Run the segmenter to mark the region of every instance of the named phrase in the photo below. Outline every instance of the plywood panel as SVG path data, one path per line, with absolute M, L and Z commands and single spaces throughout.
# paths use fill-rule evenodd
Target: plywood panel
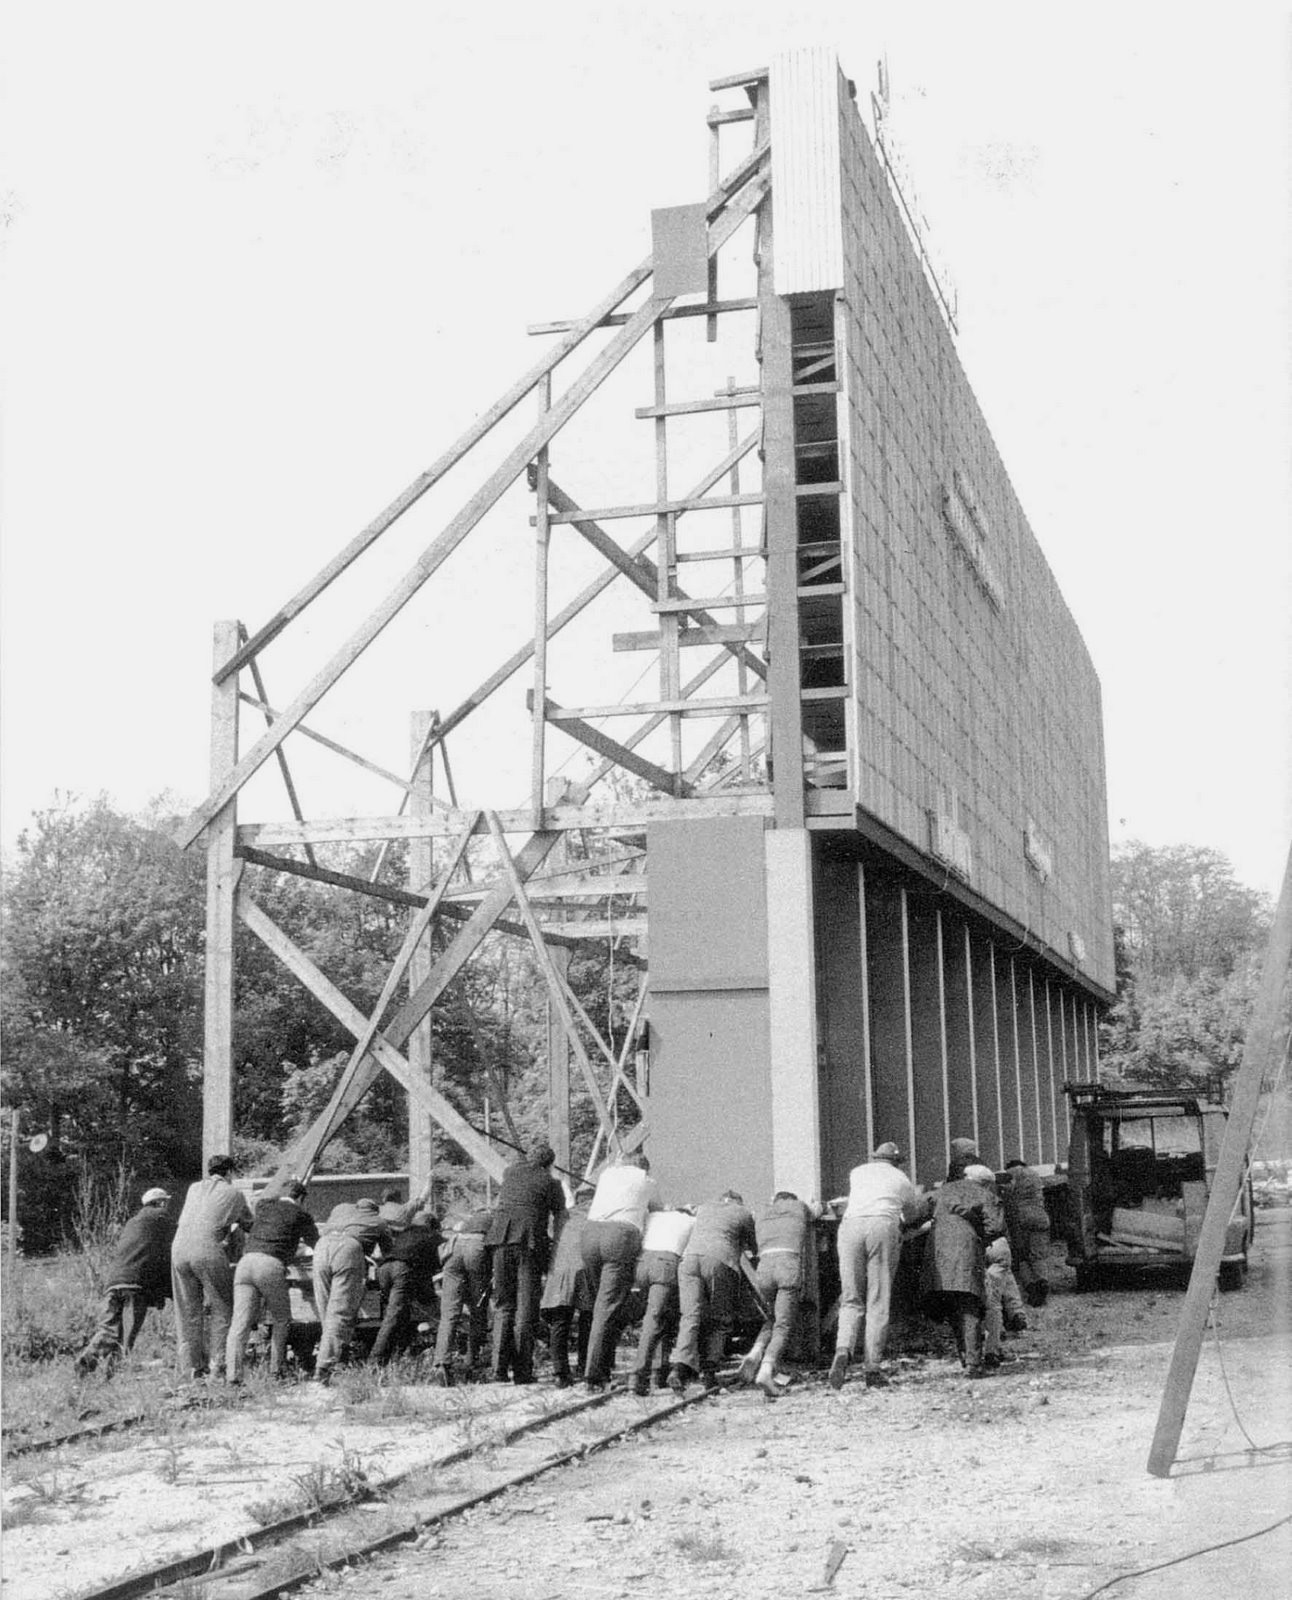
M 846 1192 L 848 1172 L 869 1153 L 867 1114 L 869 1067 L 868 1017 L 866 1013 L 867 973 L 863 960 L 865 872 L 860 863 L 819 854 L 816 866 L 815 901 L 819 1027 L 822 1050 L 821 1102 L 822 1188 L 828 1196 Z
M 652 824 L 648 831 L 648 870 L 651 888 L 651 987 L 655 995 L 671 989 L 716 990 L 767 986 L 767 922 L 762 819 L 727 818 Z
M 772 182 L 776 237 L 774 282 L 777 295 L 836 289 L 844 282 L 840 148 L 840 73 L 833 51 L 826 48 L 802 48 L 773 58 L 769 78 L 772 127 Z

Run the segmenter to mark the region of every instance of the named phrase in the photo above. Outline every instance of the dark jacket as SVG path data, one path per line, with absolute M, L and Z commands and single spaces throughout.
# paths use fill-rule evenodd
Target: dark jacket
M 505 1168 L 487 1242 L 491 1246 L 518 1244 L 538 1255 L 540 1267 L 546 1268 L 552 1239 L 558 1235 L 566 1213 L 564 1192 L 548 1168 L 523 1159 Z
M 142 1290 L 153 1306 L 161 1306 L 171 1293 L 171 1244 L 174 1230 L 171 1220 L 164 1211 L 151 1205 L 143 1207 L 124 1225 L 106 1269 L 104 1287 L 133 1286 Z
M 735 1270 L 740 1271 L 741 1253 L 757 1254 L 757 1241 L 753 1216 L 742 1203 L 734 1201 L 720 1201 L 701 1204 L 695 1211 L 695 1223 L 682 1258 L 702 1256 L 725 1264 Z
M 961 1179 L 944 1184 L 936 1193 L 931 1231 L 926 1241 L 920 1284 L 921 1298 L 927 1302 L 947 1293 L 969 1294 L 983 1302 L 985 1289 L 984 1268 L 984 1246 L 1006 1232 L 1003 1211 L 995 1191 L 977 1182 Z
M 271 1256 L 289 1265 L 295 1257 L 300 1244 L 313 1245 L 318 1239 L 318 1229 L 313 1217 L 300 1204 L 281 1196 L 263 1199 L 257 1204 L 245 1247 L 246 1253 L 258 1253 Z
M 414 1293 L 421 1298 L 430 1298 L 434 1292 L 432 1279 L 439 1270 L 442 1236 L 438 1222 L 434 1225 L 410 1225 L 395 1233 L 388 1248 L 383 1248 L 382 1261 L 401 1261 L 408 1265 L 413 1282 Z

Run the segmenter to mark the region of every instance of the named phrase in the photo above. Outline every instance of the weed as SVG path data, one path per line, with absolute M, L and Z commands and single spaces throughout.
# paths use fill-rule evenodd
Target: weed
M 674 1537 L 673 1545 L 686 1558 L 697 1563 L 720 1562 L 733 1562 L 736 1558 L 736 1553 L 721 1536 L 700 1533 L 693 1530 L 686 1530 Z
M 69 1508 L 82 1503 L 88 1491 L 88 1484 L 83 1480 L 62 1476 L 57 1471 L 35 1472 L 24 1480 L 28 1493 L 27 1503 L 47 1514 L 58 1508 Z
M 14 1531 L 23 1527 L 46 1524 L 54 1520 L 52 1510 L 34 1499 L 25 1499 L 0 1509 L 0 1531 L 7 1532 Z
M 1055 1559 L 1072 1551 L 1075 1547 L 1073 1541 L 1064 1538 L 1042 1535 L 1025 1537 L 1012 1546 L 1014 1552 L 1043 1559 Z
M 997 1559 L 996 1549 L 988 1542 L 977 1540 L 971 1540 L 956 1545 L 950 1552 L 951 1559 L 973 1564 L 983 1564 L 992 1562 Z
M 161 1459 L 156 1469 L 157 1475 L 163 1483 L 174 1484 L 180 1479 L 183 1468 L 183 1455 L 178 1441 L 173 1433 L 169 1433 L 159 1447 Z

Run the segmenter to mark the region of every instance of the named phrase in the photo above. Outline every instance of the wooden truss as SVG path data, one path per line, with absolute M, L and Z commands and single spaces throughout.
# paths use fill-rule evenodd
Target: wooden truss
M 757 110 L 711 116 L 711 190 L 704 208 L 709 285 L 698 304 L 656 291 L 657 262 L 647 256 L 581 318 L 532 327 L 555 342 L 477 421 L 259 628 L 218 624 L 213 669 L 212 789 L 178 832 L 185 848 L 204 837 L 208 856 L 205 1136 L 206 1153 L 228 1146 L 232 1131 L 233 925 L 238 918 L 350 1032 L 355 1042 L 324 1109 L 282 1160 L 280 1175 L 306 1173 L 383 1071 L 405 1088 L 412 1106 L 497 1178 L 506 1156 L 431 1084 L 429 1016 L 490 934 L 526 938 L 547 986 L 552 1024 L 553 1137 L 564 1166 L 570 1165 L 568 1118 L 557 1104 L 571 1058 L 599 1119 L 591 1160 L 645 1139 L 647 1098 L 631 1072 L 632 1042 L 648 989 L 644 973 L 630 1032 L 617 1049 L 594 1028 L 568 984 L 569 952 L 592 938 L 628 942 L 621 959 L 644 966 L 647 892 L 641 833 L 652 820 L 773 813 L 775 801 L 762 761 L 776 689 L 770 681 L 765 532 L 747 539 L 744 518 L 766 507 L 761 468 L 770 414 L 766 384 L 785 384 L 784 339 L 765 261 L 759 268 L 757 296 L 719 297 L 719 255 L 747 221 L 757 230 L 757 251 L 769 250 L 770 157 L 765 81 L 745 84 Z M 349 748 L 310 723 L 330 692 L 519 479 L 534 492 L 534 632 L 446 714 L 421 716 L 407 773 Z M 399 582 L 283 706 L 269 696 L 263 655 L 398 519 L 485 442 L 529 396 L 537 401 L 536 418 L 468 495 Z M 372 1010 L 364 1016 L 253 899 L 248 864 L 408 908 L 408 933 Z M 588 507 L 550 473 L 549 446 L 631 351 L 650 336 L 654 379 L 650 404 L 635 408 L 654 433 L 655 481 L 635 502 Z M 654 626 L 613 636 L 614 651 L 656 651 L 659 682 L 654 698 L 565 706 L 548 693 L 548 645 L 621 578 L 646 600 Z M 528 803 L 516 810 L 462 808 L 449 766 L 447 738 L 527 666 L 530 760 Z M 704 316 L 711 340 L 722 316 L 756 313 L 765 381 L 681 399 L 667 393 L 666 327 L 676 320 Z M 290 740 L 303 739 L 392 786 L 397 808 L 374 818 L 307 815 L 288 760 Z M 715 413 L 726 415 L 726 450 L 679 495 L 670 484 L 669 430 Z M 549 603 L 551 541 L 568 528 L 604 561 L 603 571 L 555 611 Z M 290 821 L 238 824 L 237 801 L 246 784 L 272 759 L 287 794 Z M 597 758 L 577 784 L 550 772 L 549 735 L 555 729 Z M 716 169 L 719 127 L 751 121 L 754 145 L 724 179 Z M 371 875 L 338 870 L 321 859 L 329 844 L 380 841 Z M 696 549 L 679 538 L 702 513 L 722 513 L 730 536 Z M 390 844 L 409 843 L 409 882 L 387 882 Z M 513 1138 L 510 1111 L 467 1008 L 494 1099 Z M 239 745 L 240 706 L 264 723 L 246 750 Z M 576 832 L 601 838 L 584 860 L 571 857 L 566 842 Z M 495 866 L 483 880 L 469 848 L 488 839 Z M 625 797 L 602 783 L 625 774 L 647 792 Z M 622 543 L 609 529 L 632 518 L 648 523 Z M 705 652 L 702 665 L 683 676 L 682 651 Z M 433 792 L 431 768 L 442 764 L 448 794 Z M 685 588 L 678 579 L 684 565 L 708 575 Z M 583 361 L 558 393 L 553 379 Z

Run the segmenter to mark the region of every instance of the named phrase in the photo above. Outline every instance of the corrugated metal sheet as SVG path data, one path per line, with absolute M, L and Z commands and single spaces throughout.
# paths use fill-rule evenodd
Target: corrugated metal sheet
M 773 58 L 770 68 L 770 92 L 774 237 L 774 287 L 779 295 L 839 289 L 844 284 L 840 131 L 840 71 L 833 51 L 823 46 L 790 51 Z

